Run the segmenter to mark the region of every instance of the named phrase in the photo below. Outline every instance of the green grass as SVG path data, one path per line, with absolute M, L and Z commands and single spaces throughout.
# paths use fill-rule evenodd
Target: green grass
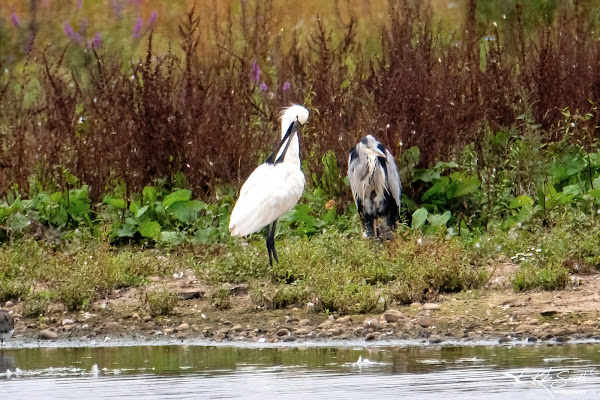
M 382 243 L 335 231 L 306 237 L 277 236 L 277 246 L 280 262 L 269 268 L 264 239 L 258 234 L 248 239 L 205 245 L 147 248 L 135 246 L 113 246 L 107 239 L 87 237 L 52 245 L 28 237 L 0 246 L 0 301 L 24 301 L 24 314 L 28 316 L 43 315 L 51 302 L 61 303 L 66 310 L 84 310 L 119 288 L 138 287 L 143 297 L 140 302 L 154 316 L 172 312 L 177 296 L 168 290 L 148 292 L 145 288 L 150 277 L 169 278 L 176 272 L 193 270 L 198 280 L 209 287 L 211 304 L 218 309 L 227 309 L 233 305 L 226 283 L 248 282 L 253 303 L 265 309 L 283 308 L 294 305 L 304 306 L 311 301 L 318 312 L 363 313 L 379 312 L 391 304 L 407 304 L 417 301 L 435 300 L 438 294 L 475 291 L 479 294 L 498 260 L 510 260 L 522 268 L 510 279 L 515 290 L 557 290 L 569 284 L 570 272 L 591 273 L 598 271 L 597 243 L 600 238 L 600 227 L 594 219 L 583 219 L 579 213 L 572 212 L 556 221 L 553 227 L 525 227 L 509 230 L 493 229 L 477 235 L 459 236 L 428 235 L 402 227 L 394 239 Z

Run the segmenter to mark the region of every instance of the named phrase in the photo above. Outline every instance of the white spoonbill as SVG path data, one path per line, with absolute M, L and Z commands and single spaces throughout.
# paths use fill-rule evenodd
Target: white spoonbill
M 387 148 L 372 136 L 368 135 L 362 138 L 360 142 L 350 150 L 348 165 L 348 176 L 353 195 L 363 226 L 363 237 L 375 237 L 394 229 L 399 218 L 401 184 L 394 158 Z M 383 222 L 378 231 L 376 224 L 381 217 Z
M 232 236 L 244 236 L 257 232 L 266 226 L 266 245 L 269 256 L 269 262 L 272 267 L 272 258 L 278 262 L 274 241 L 276 222 L 279 217 L 295 206 L 302 195 L 305 183 L 305 178 L 301 168 L 299 153 L 299 127 L 307 121 L 309 113 L 307 109 L 299 105 L 292 105 L 283 111 L 281 119 L 281 131 L 282 139 L 266 162 L 257 167 L 242 186 L 238 200 L 233 209 L 230 220 L 229 231 Z

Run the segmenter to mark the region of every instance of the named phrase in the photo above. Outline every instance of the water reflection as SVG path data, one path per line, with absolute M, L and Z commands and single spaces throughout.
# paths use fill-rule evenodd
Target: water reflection
M 0 382 L 5 398 L 26 394 L 30 398 L 41 396 L 51 387 L 55 398 L 87 397 L 90 391 L 104 398 L 121 398 L 127 396 L 147 398 L 199 398 L 207 396 L 213 398 L 343 398 L 404 397 L 414 399 L 436 398 L 453 399 L 485 398 L 497 399 L 524 394 L 526 398 L 547 399 L 549 391 L 562 389 L 552 386 L 564 381 L 566 389 L 584 391 L 586 398 L 598 398 L 600 394 L 600 344 L 581 344 L 565 346 L 502 347 L 498 346 L 449 347 L 385 347 L 328 348 L 322 347 L 256 348 L 196 346 L 154 346 L 91 348 L 37 348 L 5 350 L 0 356 Z M 2 374 L 10 369 L 13 374 Z

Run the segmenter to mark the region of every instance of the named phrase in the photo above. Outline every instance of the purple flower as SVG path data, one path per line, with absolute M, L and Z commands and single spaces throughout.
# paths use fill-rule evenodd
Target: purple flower
M 19 27 L 19 25 L 20 25 L 18 16 L 13 12 L 11 12 L 11 21 L 13 26 L 15 27 Z
M 75 37 L 73 28 L 72 28 L 68 22 L 65 22 L 63 25 L 65 35 L 69 38 L 74 39 Z
M 111 4 L 112 6 L 113 12 L 116 19 L 119 19 L 121 16 L 122 10 L 123 12 L 124 5 L 121 0 L 112 0 Z
M 265 84 L 264 82 L 260 84 L 259 87 L 261 91 L 267 91 L 268 89 L 267 84 L 266 86 L 266 82 Z
M 143 23 L 143 19 L 141 18 L 137 18 L 136 21 L 135 26 L 134 24 L 132 36 L 135 38 L 139 37 L 141 32 Z
M 257 62 L 255 61 L 254 60 L 252 67 L 252 77 L 257 84 L 260 79 L 260 75 L 261 73 L 260 68 Z
M 151 12 L 148 22 L 149 25 L 153 25 L 156 21 L 158 14 L 158 12 L 154 10 L 154 11 Z
M 282 87 L 282 90 L 285 92 L 289 91 L 291 88 L 291 84 L 287 81 L 285 81 Z
M 101 36 L 100 32 L 96 32 L 95 36 L 94 37 L 92 42 L 92 46 L 95 48 L 97 48 L 101 47 Z
M 76 6 L 79 11 L 82 7 L 83 0 L 77 0 L 76 5 Z

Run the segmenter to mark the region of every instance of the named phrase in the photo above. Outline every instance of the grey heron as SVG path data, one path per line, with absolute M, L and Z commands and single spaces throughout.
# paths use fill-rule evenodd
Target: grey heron
M 363 237 L 375 237 L 387 233 L 395 228 L 399 218 L 401 184 L 398 172 L 393 156 L 386 147 L 372 136 L 368 135 L 362 138 L 360 142 L 350 150 L 348 162 L 348 176 L 353 195 L 363 226 Z M 378 230 L 377 225 L 381 219 L 381 223 Z
M 273 258 L 278 262 L 278 258 L 275 248 L 274 242 L 276 222 L 279 217 L 295 206 L 302 195 L 305 183 L 305 178 L 301 168 L 299 153 L 299 127 L 307 121 L 309 113 L 307 109 L 299 105 L 294 105 L 283 110 L 281 121 L 281 140 L 270 157 L 253 171 L 241 188 L 239 197 L 232 212 L 229 225 L 229 231 L 232 236 L 244 236 L 257 232 L 266 227 L 266 243 L 271 267 Z
M 8 311 L 0 308 L 0 343 L 3 348 L 4 339 L 5 340 L 11 337 L 14 332 L 14 320 L 12 314 Z

